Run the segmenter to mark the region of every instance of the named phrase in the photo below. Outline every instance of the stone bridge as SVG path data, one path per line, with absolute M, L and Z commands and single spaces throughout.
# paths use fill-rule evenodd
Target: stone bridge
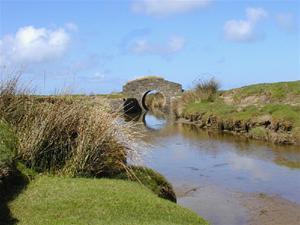
M 168 81 L 163 78 L 159 77 L 144 77 L 131 81 L 127 82 L 123 87 L 123 93 L 129 98 L 136 98 L 144 110 L 148 110 L 146 105 L 145 102 L 146 97 L 151 91 L 155 91 L 159 92 L 164 95 L 166 101 L 165 108 L 169 108 L 169 107 L 171 103 L 171 98 L 179 95 L 183 92 L 182 85 L 174 82 Z

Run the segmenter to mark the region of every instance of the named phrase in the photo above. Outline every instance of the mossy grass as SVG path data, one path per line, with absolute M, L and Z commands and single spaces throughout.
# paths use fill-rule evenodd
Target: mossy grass
M 157 197 L 150 191 L 137 183 L 128 181 L 107 179 L 67 178 L 40 176 L 28 185 L 27 189 L 22 193 L 13 201 L 9 205 L 13 216 L 18 220 L 20 225 L 25 224 L 41 224 L 45 225 L 64 224 L 100 224 L 107 225 L 111 224 L 116 225 L 120 224 L 135 225 L 172 225 L 170 224 L 191 225 L 196 224 L 201 225 L 208 224 L 206 221 L 196 215 L 196 214 L 173 203 Z
M 155 171 L 150 168 L 145 167 L 141 166 L 129 166 L 129 171 L 121 173 L 118 175 L 113 178 L 115 178 L 129 180 L 137 182 L 142 184 L 149 189 L 154 193 L 160 197 L 176 202 L 176 196 L 174 192 L 171 184 L 162 175 Z
M 257 139 L 261 139 L 260 140 L 266 139 L 267 135 L 267 130 L 263 127 L 256 127 L 250 130 L 250 135 Z

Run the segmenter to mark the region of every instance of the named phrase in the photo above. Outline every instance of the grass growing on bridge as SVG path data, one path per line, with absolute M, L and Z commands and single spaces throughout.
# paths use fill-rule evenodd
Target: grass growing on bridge
M 69 178 L 62 178 L 42 176 L 35 179 L 20 196 L 10 204 L 10 208 L 14 217 L 19 220 L 19 225 L 26 224 L 38 225 L 69 224 L 86 225 L 86 224 L 109 225 L 109 224 L 116 225 L 120 224 L 133 225 L 169 225 L 173 224 L 184 225 L 194 225 L 192 224 L 204 225 L 208 223 L 194 213 L 171 202 L 157 197 L 152 192 L 138 184 L 133 182 L 119 180 L 101 179 Z
M 163 77 L 154 75 L 150 75 L 148 76 L 144 76 L 138 77 L 132 80 L 130 80 L 126 83 L 129 83 L 133 81 L 149 80 L 154 79 L 165 79 Z

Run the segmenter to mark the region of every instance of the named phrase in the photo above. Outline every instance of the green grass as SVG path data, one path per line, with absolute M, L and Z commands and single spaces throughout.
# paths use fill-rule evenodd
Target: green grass
M 131 170 L 131 174 L 125 172 L 118 174 L 115 178 L 135 181 L 141 183 L 146 187 L 148 188 L 154 193 L 160 197 L 176 202 L 176 196 L 174 192 L 171 184 L 162 175 L 150 168 L 139 166 L 132 166 L 128 168 Z
M 265 128 L 263 127 L 256 127 L 252 129 L 251 128 L 250 133 L 251 135 L 257 138 L 262 139 L 266 138 L 267 134 L 267 132 Z
M 286 82 L 268 83 L 251 85 L 236 89 L 234 89 L 235 92 L 233 98 L 234 99 L 238 101 L 249 96 L 252 96 L 267 95 L 270 100 L 271 98 L 271 101 L 280 101 L 284 100 L 288 98 L 293 98 L 290 100 L 294 101 L 295 96 L 299 101 L 300 99 L 300 81 L 294 81 L 290 82 Z
M 165 225 L 176 224 L 180 225 L 209 224 L 189 210 L 181 207 L 169 201 L 159 198 L 150 191 L 137 183 L 128 181 L 104 179 L 66 178 L 40 176 L 30 183 L 26 190 L 15 199 L 9 206 L 14 217 L 19 220 L 18 224 L 35 225 L 73 224 L 82 225 L 90 224 L 105 225 L 111 224 L 116 225 L 120 224 L 125 225 Z
M 16 151 L 17 140 L 13 132 L 8 125 L 4 122 L 0 120 L 0 167 L 6 165 L 10 165 L 15 157 Z
M 234 106 L 223 104 L 225 103 L 219 102 L 205 102 L 207 101 L 201 102 L 200 101 L 198 102 L 191 103 L 187 105 L 184 111 L 185 114 L 193 114 L 198 113 L 213 114 L 217 116 L 224 116 L 232 113 L 236 110 Z
M 215 102 L 197 102 L 188 104 L 183 112 L 187 115 L 190 115 L 198 113 L 205 113 L 205 115 L 214 115 L 224 119 L 243 120 L 245 121 L 253 119 L 253 118 L 265 115 L 270 115 L 274 119 L 292 123 L 296 127 L 300 127 L 300 106 L 296 106 L 281 104 L 269 104 L 262 106 L 248 106 L 240 110 L 239 110 L 237 106 L 229 105 L 219 101 Z
M 269 116 L 273 122 L 280 122 L 292 126 L 292 135 L 298 140 L 300 140 L 300 106 L 298 105 L 296 106 L 284 104 L 268 104 L 260 106 L 251 105 L 243 108 L 239 108 L 238 106 L 226 104 L 218 99 L 216 102 L 196 102 L 187 104 L 187 105 L 182 114 L 187 117 L 198 114 L 202 114 L 204 120 L 210 115 L 216 116 L 218 120 L 229 121 L 237 121 L 248 122 L 258 120 L 264 116 Z M 259 127 L 256 129 L 252 129 L 252 135 L 258 137 L 265 137 L 267 132 L 263 132 Z

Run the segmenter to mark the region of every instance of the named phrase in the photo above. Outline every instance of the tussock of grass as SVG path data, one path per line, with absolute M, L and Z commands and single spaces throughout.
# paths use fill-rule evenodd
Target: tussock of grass
M 204 101 L 205 102 L 212 102 L 216 99 L 218 90 L 220 85 L 219 84 L 213 77 L 212 79 L 206 80 L 200 80 L 196 83 L 195 87 L 191 90 L 183 93 L 181 100 L 185 105 L 196 102 Z
M 130 141 L 133 134 L 129 132 L 128 124 L 122 123 L 118 119 L 118 115 L 106 111 L 105 104 L 101 105 L 86 104 L 67 95 L 63 95 L 58 97 L 49 97 L 37 98 L 19 91 L 17 87 L 18 79 L 14 79 L 0 85 L 0 116 L 13 125 L 19 140 L 18 156 L 26 165 L 39 171 L 50 171 L 56 173 L 61 173 L 73 176 L 110 176 L 124 170 L 126 166 L 126 158 L 128 151 L 131 151 L 130 145 Z
M 169 225 L 174 224 L 187 225 L 198 224 L 209 224 L 194 213 L 175 204 L 157 197 L 152 193 L 137 183 L 119 180 L 97 179 L 69 178 L 59 178 L 42 176 L 32 182 L 22 194 L 9 205 L 13 216 L 19 220 L 19 224 L 45 225 L 60 224 L 93 224 L 106 225 L 111 224 L 115 225 L 119 224 L 136 225 Z

